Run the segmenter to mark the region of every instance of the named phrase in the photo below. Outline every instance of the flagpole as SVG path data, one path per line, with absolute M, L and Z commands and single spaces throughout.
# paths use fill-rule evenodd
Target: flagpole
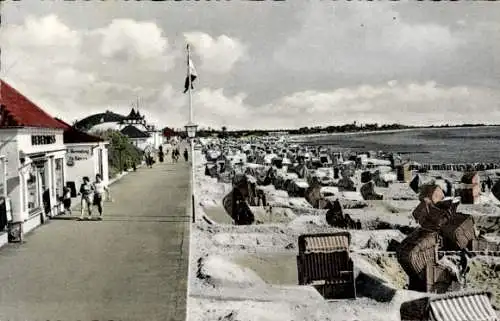
M 188 84 L 189 104 L 189 123 L 192 123 L 193 121 L 193 117 L 192 98 L 192 89 L 191 91 L 192 86 L 192 82 L 190 66 L 190 47 L 188 43 L 187 48 L 187 66 Z
M 191 161 L 191 191 L 192 218 L 192 223 L 195 223 L 196 218 L 195 203 L 195 177 L 194 154 L 194 137 L 189 139 L 190 143 Z M 192 81 L 190 63 L 190 47 L 187 43 L 187 68 L 188 82 L 189 118 L 189 124 L 193 124 L 193 116 L 192 95 Z

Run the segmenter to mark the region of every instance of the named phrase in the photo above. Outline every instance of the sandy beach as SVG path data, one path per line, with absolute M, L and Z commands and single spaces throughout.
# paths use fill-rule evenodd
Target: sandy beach
M 416 224 L 410 214 L 418 203 L 418 197 L 405 183 L 395 183 L 386 188 L 377 188 L 377 192 L 384 194 L 384 201 L 372 201 L 365 208 L 345 210 L 354 219 L 361 219 L 363 230 L 349 230 L 352 236 L 351 250 L 355 268 L 358 295 L 357 299 L 325 300 L 313 286 L 299 286 L 297 279 L 297 239 L 300 234 L 330 232 L 339 230 L 328 225 L 323 211 L 311 207 L 309 211 L 302 209 L 299 214 L 293 211 L 281 211 L 273 218 L 259 214 L 258 224 L 243 226 L 233 225 L 231 219 L 222 207 L 222 198 L 232 189 L 230 184 L 220 183 L 215 179 L 204 175 L 205 157 L 197 150 L 195 184 L 197 220 L 191 227 L 188 314 L 188 321 L 229 320 L 295 320 L 299 321 L 328 320 L 377 320 L 392 321 L 400 320 L 399 309 L 402 302 L 426 296 L 428 294 L 404 289 L 408 279 L 395 257 L 387 254 L 386 250 L 391 240 L 402 241 L 406 236 L 393 227 L 398 224 L 411 226 Z M 498 281 L 500 258 L 477 256 L 472 260 L 469 287 L 476 289 L 488 289 L 494 293 L 494 304 L 500 304 L 500 285 Z M 476 216 L 478 221 L 490 222 L 500 217 L 499 201 L 490 195 L 485 194 L 480 205 L 460 205 L 460 210 Z M 390 228 L 377 230 L 373 227 L 381 222 L 386 222 Z

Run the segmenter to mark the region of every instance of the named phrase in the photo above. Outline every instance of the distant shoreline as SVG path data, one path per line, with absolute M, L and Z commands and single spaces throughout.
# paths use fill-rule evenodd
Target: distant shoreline
M 399 129 L 379 130 L 368 131 L 348 132 L 338 132 L 328 133 L 306 134 L 301 135 L 299 134 L 290 135 L 289 138 L 293 140 L 300 140 L 332 136 L 349 135 L 376 134 L 380 134 L 395 133 L 411 131 L 434 130 L 441 130 L 460 129 L 485 128 L 498 127 L 494 125 L 486 125 L 484 126 L 470 126 L 464 127 L 466 126 L 460 127 L 461 126 L 453 127 L 432 127 L 410 128 Z

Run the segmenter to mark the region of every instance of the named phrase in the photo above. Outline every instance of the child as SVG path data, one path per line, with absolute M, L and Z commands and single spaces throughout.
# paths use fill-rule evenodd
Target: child
M 64 214 L 65 214 L 69 213 L 71 216 L 72 211 L 71 210 L 71 189 L 67 187 L 64 187 L 63 192 L 63 196 L 62 200 L 64 208 Z

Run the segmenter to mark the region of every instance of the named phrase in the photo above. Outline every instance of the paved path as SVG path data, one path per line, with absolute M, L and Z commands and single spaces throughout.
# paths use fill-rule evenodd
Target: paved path
M 156 164 L 154 168 L 142 168 L 125 176 L 111 187 L 114 202 L 105 202 L 105 217 L 103 221 L 52 220 L 26 237 L 26 243 L 21 245 L 11 244 L 0 250 L 0 320 L 41 320 L 46 321 L 67 320 L 160 321 L 185 320 L 189 239 L 189 167 L 182 159 L 178 164 Z

